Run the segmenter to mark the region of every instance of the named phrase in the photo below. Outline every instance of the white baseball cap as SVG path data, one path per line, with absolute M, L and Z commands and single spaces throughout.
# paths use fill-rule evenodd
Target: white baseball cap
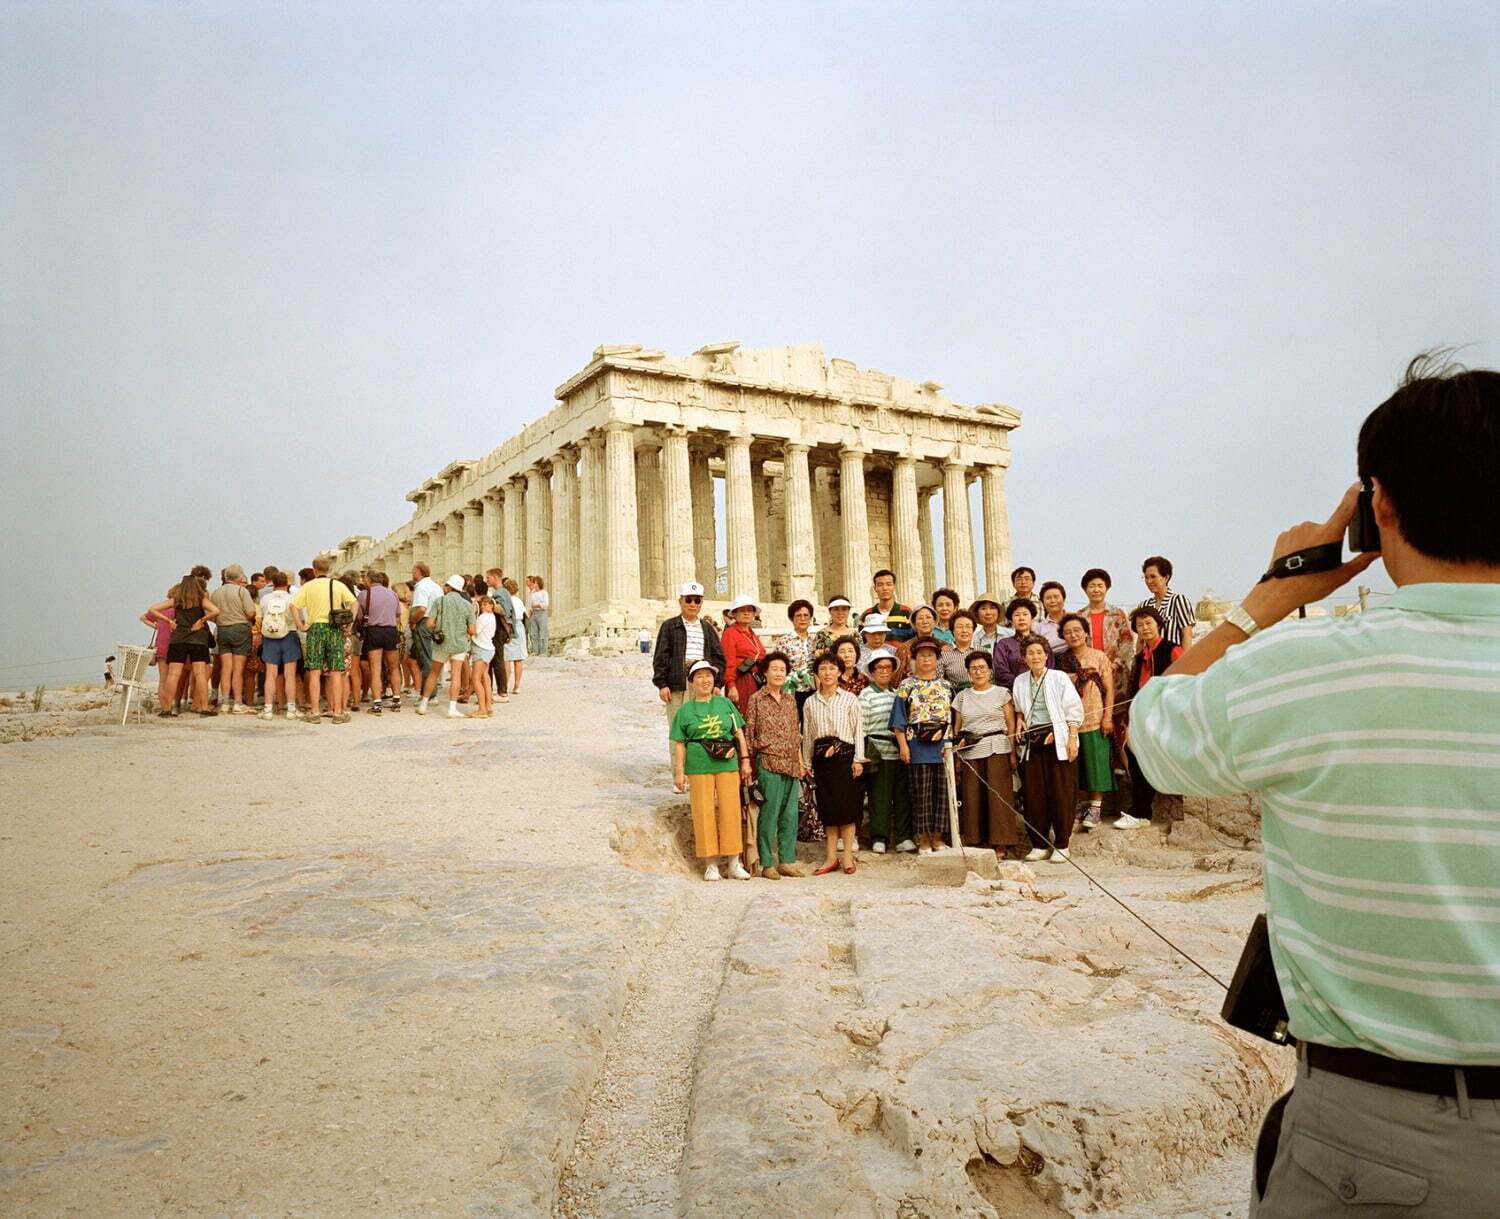
M 706 660 L 699 660 L 692 665 L 687 672 L 689 680 L 697 671 L 706 669 L 712 672 L 717 676 L 718 672 L 717 668 L 710 662 Z
M 841 597 L 836 597 L 828 602 L 827 608 L 844 607 L 852 608 L 852 604 L 847 598 Z
M 728 613 L 732 613 L 741 608 L 747 608 L 758 609 L 756 602 L 750 597 L 742 595 L 737 597 L 731 602 L 727 608 Z
M 870 613 L 865 616 L 861 629 L 861 633 L 876 633 L 885 632 L 889 629 L 885 615 L 878 613 Z
M 692 595 L 700 596 L 704 596 L 704 588 L 699 582 L 689 581 L 681 584 L 679 588 L 679 596 L 684 597 Z
M 462 591 L 465 586 L 464 579 L 459 575 L 455 574 L 450 576 L 447 582 L 447 586 L 457 591 Z

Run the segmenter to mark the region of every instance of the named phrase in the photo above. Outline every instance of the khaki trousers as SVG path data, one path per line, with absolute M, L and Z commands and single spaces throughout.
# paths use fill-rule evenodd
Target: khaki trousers
M 1252 1181 L 1250 1219 L 1320 1219 L 1336 1215 L 1351 1218 L 1397 1215 L 1426 1219 L 1493 1219 L 1500 1214 L 1500 1101 L 1418 1093 L 1365 1082 L 1309 1067 L 1303 1059 L 1275 1132 L 1278 1103 L 1269 1115 L 1256 1156 L 1258 1165 L 1275 1149 L 1262 1195 Z
M 695 844 L 695 855 L 700 859 L 721 855 L 738 855 L 744 850 L 739 775 L 738 770 L 715 774 L 687 775 Z

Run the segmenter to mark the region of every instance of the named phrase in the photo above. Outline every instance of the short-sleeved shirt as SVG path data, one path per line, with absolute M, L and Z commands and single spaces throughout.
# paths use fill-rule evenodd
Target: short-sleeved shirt
M 739 759 L 734 755 L 722 760 L 711 758 L 706 750 L 692 742 L 706 740 L 731 739 L 735 731 L 744 726 L 744 721 L 734 704 L 722 695 L 715 694 L 704 703 L 691 696 L 677 709 L 668 735 L 672 741 L 686 742 L 684 773 L 689 775 L 728 773 L 738 769 Z
M 253 621 L 256 611 L 256 603 L 246 588 L 238 584 L 226 583 L 210 594 L 210 598 L 220 612 L 214 624 L 219 628 L 243 625 Z
M 443 595 L 443 588 L 429 576 L 421 579 L 413 588 L 411 604 L 414 609 L 419 607 L 427 609 L 433 606 Z
M 911 607 L 896 603 L 887 611 L 881 611 L 878 606 L 870 606 L 861 615 L 861 622 L 870 614 L 883 613 L 886 619 L 889 642 L 899 642 L 910 638 L 916 633 L 910 622 L 912 611 Z
M 883 759 L 893 759 L 899 757 L 899 748 L 890 725 L 891 708 L 895 698 L 894 687 L 881 688 L 872 683 L 864 688 L 858 695 L 863 721 L 866 740 L 866 754 L 875 753 Z
M 326 624 L 330 622 L 331 608 L 353 608 L 356 604 L 356 597 L 340 580 L 327 577 L 317 577 L 301 587 L 293 598 L 292 605 L 303 612 L 310 626 L 321 623 Z
M 358 594 L 358 600 L 364 613 L 364 621 L 366 626 L 396 626 L 400 607 L 399 599 L 394 591 L 382 585 L 373 585 Z
M 1010 691 L 992 684 L 982 692 L 971 687 L 955 694 L 952 707 L 962 718 L 962 730 L 986 736 L 976 744 L 962 751 L 961 756 L 971 761 L 1011 751 L 1011 744 L 1006 732 L 1004 709 L 1011 701 Z
M 1154 608 L 1163 620 L 1162 634 L 1175 645 L 1181 645 L 1183 640 L 1183 629 L 1194 625 L 1196 618 L 1195 607 L 1187 596 L 1169 590 L 1165 599 L 1159 602 L 1153 598 L 1144 599 L 1137 608 Z
M 496 615 L 492 612 L 487 611 L 477 615 L 476 626 L 476 632 L 473 646 L 482 650 L 493 650 L 495 634 L 497 628 Z
M 947 682 L 940 677 L 926 679 L 909 675 L 897 686 L 891 714 L 891 727 L 904 729 L 916 725 L 947 724 L 950 719 L 952 694 Z M 942 747 L 940 743 L 921 741 L 914 735 L 908 735 L 908 745 L 911 758 L 914 763 L 942 762 Z
M 476 616 L 471 602 L 457 591 L 450 591 L 442 596 L 434 606 L 429 608 L 429 615 L 436 620 L 437 628 L 445 636 L 443 645 L 438 645 L 441 650 L 447 651 L 450 655 L 465 651 L 468 646 L 468 626 L 476 623 Z
M 1136 695 L 1130 743 L 1148 779 L 1160 788 L 1204 797 L 1256 790 L 1261 798 L 1265 889 L 1272 957 L 1297 1039 L 1422 1062 L 1500 1065 L 1500 735 L 1500 585 L 1426 583 L 1403 586 L 1381 608 L 1341 618 L 1281 623 L 1230 650 L 1203 674 L 1156 676 Z

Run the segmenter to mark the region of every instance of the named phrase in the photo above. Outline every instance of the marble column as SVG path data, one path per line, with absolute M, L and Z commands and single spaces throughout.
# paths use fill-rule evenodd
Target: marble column
M 500 566 L 503 553 L 503 541 L 501 492 L 495 488 L 485 493 L 482 503 L 481 560 L 476 572 L 481 574 L 490 568 Z
M 967 463 L 951 458 L 943 464 L 944 538 L 946 577 L 948 586 L 958 592 L 962 602 L 968 603 L 978 594 L 975 586 L 974 547 L 967 481 L 969 467 Z
M 981 469 L 981 493 L 983 520 L 985 588 L 995 598 L 1003 598 L 1010 589 L 1009 574 L 1012 569 L 1012 561 L 1005 484 L 1007 466 L 989 465 Z
M 662 489 L 661 444 L 653 437 L 643 441 L 635 450 L 638 521 L 638 534 L 640 542 L 640 574 L 642 595 L 651 598 L 661 597 L 666 581 L 664 573 L 664 503 Z
M 812 488 L 808 460 L 809 446 L 799 442 L 788 442 L 784 449 L 785 552 L 788 560 L 788 579 L 787 600 L 813 599 L 815 587 L 815 554 Z
M 604 600 L 604 539 L 603 500 L 604 472 L 602 439 L 596 434 L 590 434 L 582 440 L 579 473 L 579 521 L 580 543 L 578 552 L 580 601 L 585 606 Z
M 525 482 L 522 476 L 517 475 L 510 478 L 504 486 L 504 554 L 501 566 L 506 577 L 515 579 L 519 585 L 523 581 L 526 558 L 526 529 Z
M 818 563 L 817 582 L 818 596 L 812 600 L 825 602 L 837 593 L 841 593 L 853 602 L 860 601 L 868 589 L 867 584 L 858 591 L 850 591 L 841 587 L 844 577 L 842 539 L 840 521 L 838 474 L 831 468 L 819 465 L 814 472 L 814 517 L 817 530 Z
M 674 424 L 666 429 L 662 448 L 661 467 L 664 506 L 664 572 L 663 589 L 646 589 L 650 596 L 663 596 L 670 604 L 682 583 L 695 579 L 694 532 L 693 526 L 698 510 L 697 497 L 693 493 L 687 430 Z M 691 511 L 683 510 L 691 503 Z
M 851 601 L 858 599 L 848 590 L 869 588 L 871 581 L 867 504 L 865 491 L 864 462 L 867 451 L 857 446 L 840 450 L 840 489 L 843 563 L 842 590 Z
M 752 519 L 754 525 L 759 586 L 748 594 L 756 599 L 758 605 L 770 602 L 769 588 L 771 564 L 771 556 L 769 547 L 770 503 L 768 480 L 764 470 L 764 462 L 752 457 L 751 466 Z
M 898 598 L 906 598 L 910 604 L 922 600 L 927 590 L 923 562 L 924 549 L 920 525 L 921 516 L 927 513 L 926 501 L 919 503 L 917 484 L 917 462 L 914 457 L 903 455 L 895 458 L 893 467 L 891 516 L 892 538 L 892 568 L 896 573 Z
M 696 580 L 703 585 L 708 596 L 714 596 L 717 571 L 717 535 L 714 479 L 709 464 L 709 452 L 703 448 L 693 449 L 690 455 L 690 484 Z
M 742 595 L 757 596 L 759 586 L 750 455 L 750 437 L 742 435 L 731 435 L 726 439 L 725 456 L 725 489 L 729 599 Z
M 634 425 L 620 420 L 611 420 L 605 428 L 604 542 L 606 570 L 606 599 L 611 602 L 632 602 L 641 598 L 636 477 L 634 450 Z
M 928 595 L 938 587 L 931 504 L 936 491 L 934 487 L 919 489 L 918 533 L 923 557 L 922 585 L 907 603 L 914 605 L 926 599 Z
M 767 515 L 770 562 L 764 573 L 765 596 L 771 603 L 784 603 L 790 599 L 787 593 L 787 552 L 784 544 L 786 536 L 785 503 L 785 477 L 784 472 L 780 474 L 768 474 L 766 478 L 768 501 Z
M 475 501 L 466 506 L 463 511 L 461 572 L 467 577 L 482 573 L 483 559 L 483 501 Z
M 547 587 L 550 593 L 550 614 L 579 605 L 578 590 L 579 519 L 578 514 L 578 450 L 569 447 L 561 450 L 553 460 L 551 541 L 552 553 Z
M 450 576 L 461 572 L 462 564 L 462 531 L 463 521 L 461 512 L 453 512 L 446 517 L 444 523 L 444 573 L 441 583 Z
M 527 471 L 526 512 L 526 576 L 537 575 L 547 581 L 550 574 L 551 536 L 551 492 L 548 468 L 538 464 Z M 515 578 L 520 582 L 523 577 L 518 574 Z

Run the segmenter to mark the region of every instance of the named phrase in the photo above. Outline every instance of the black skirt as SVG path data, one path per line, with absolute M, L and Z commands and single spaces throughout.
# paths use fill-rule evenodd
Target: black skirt
M 825 826 L 839 826 L 860 823 L 863 804 L 863 787 L 852 774 L 852 758 L 823 759 L 815 757 L 813 764 L 819 818 Z

